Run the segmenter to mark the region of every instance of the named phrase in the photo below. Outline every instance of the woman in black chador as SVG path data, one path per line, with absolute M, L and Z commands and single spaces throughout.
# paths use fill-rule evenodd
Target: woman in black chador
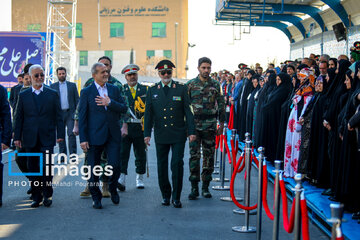
M 326 110 L 324 116 L 323 125 L 327 128 L 329 136 L 328 139 L 328 152 L 330 159 L 330 186 L 333 191 L 338 188 L 338 178 L 341 176 L 338 176 L 338 167 L 340 159 L 340 152 L 341 140 L 339 135 L 338 122 L 338 117 L 341 111 L 344 106 L 338 101 L 345 92 L 346 94 L 346 88 L 344 83 L 346 74 L 351 63 L 346 60 L 340 60 L 338 63 L 337 74 L 334 80 L 330 85 L 329 89 L 327 93 L 327 100 L 325 106 Z M 333 200 L 338 200 L 335 198 L 330 198 Z
M 263 146 L 264 142 L 263 137 L 264 139 L 263 128 L 263 105 L 267 102 L 269 94 L 277 87 L 276 82 L 276 73 L 271 70 L 270 69 L 271 72 L 266 74 L 268 75 L 265 79 L 266 82 L 264 86 L 263 86 L 258 93 L 256 109 L 254 111 L 256 116 L 254 124 L 254 130 L 253 137 L 254 135 L 253 143 L 255 147 L 258 147 Z
M 254 89 L 248 97 L 247 109 L 246 120 L 246 132 L 250 133 L 250 136 L 252 136 L 253 122 L 253 117 L 255 102 L 255 96 L 258 92 L 260 88 L 259 82 L 260 76 L 261 75 L 255 74 L 252 78 L 252 82 Z
M 276 150 L 276 145 L 278 140 L 280 124 L 281 109 L 281 105 L 285 102 L 288 96 L 292 89 L 292 85 L 291 78 L 288 74 L 281 73 L 277 76 L 276 81 L 277 87 L 269 94 L 267 103 L 263 105 L 263 137 L 264 140 L 263 145 L 265 147 L 267 158 L 268 160 L 273 162 L 275 160 Z
M 335 69 L 328 69 L 326 80 L 318 81 L 318 90 L 314 97 L 315 101 L 314 105 L 313 112 L 311 119 L 311 128 L 309 150 L 308 167 L 307 172 L 308 176 L 318 187 L 325 188 L 329 188 L 330 178 L 330 169 L 329 158 L 327 149 L 328 145 L 328 130 L 323 127 L 323 115 L 325 111 L 326 94 L 329 88 L 329 85 L 334 81 L 335 75 Z

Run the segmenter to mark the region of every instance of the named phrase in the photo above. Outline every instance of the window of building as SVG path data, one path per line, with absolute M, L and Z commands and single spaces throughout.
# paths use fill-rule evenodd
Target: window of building
M 155 50 L 147 50 L 146 55 L 148 59 L 149 59 L 155 56 Z
M 164 50 L 163 52 L 163 56 L 167 58 L 167 59 L 171 59 L 172 57 L 172 50 Z
M 113 60 L 113 51 L 111 50 L 105 50 L 104 53 L 104 55 L 110 58 L 112 62 Z
M 124 23 L 110 23 L 110 37 L 124 37 Z
M 152 37 L 162 37 L 160 38 L 166 37 L 166 23 L 164 22 L 153 22 L 152 25 Z
M 27 31 L 39 32 L 41 29 L 41 24 L 28 24 L 27 27 Z
M 80 51 L 79 62 L 80 60 L 80 66 L 87 66 L 88 64 L 88 51 Z
M 82 36 L 82 23 L 76 23 L 76 38 L 82 38 L 83 34 Z M 70 30 L 69 32 L 69 38 L 73 37 L 72 36 L 72 32 Z

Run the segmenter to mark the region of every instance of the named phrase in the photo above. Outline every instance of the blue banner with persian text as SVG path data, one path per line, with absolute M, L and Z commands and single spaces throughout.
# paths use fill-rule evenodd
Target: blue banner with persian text
M 45 39 L 41 34 L 33 32 L 0 32 L 0 84 L 6 87 L 11 87 L 17 84 L 17 75 L 21 73 L 27 63 L 45 65 Z

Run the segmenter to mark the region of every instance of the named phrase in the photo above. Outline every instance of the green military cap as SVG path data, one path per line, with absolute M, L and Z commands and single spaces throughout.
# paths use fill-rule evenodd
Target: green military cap
M 122 74 L 126 74 L 124 75 L 136 73 L 140 70 L 138 69 L 140 69 L 138 65 L 134 64 L 129 64 L 125 66 L 122 70 Z

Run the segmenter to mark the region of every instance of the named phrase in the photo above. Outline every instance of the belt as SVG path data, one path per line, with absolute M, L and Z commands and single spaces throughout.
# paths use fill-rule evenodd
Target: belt
M 218 115 L 216 114 L 197 114 L 199 115 L 194 115 L 194 119 L 199 120 L 205 120 L 210 119 L 217 118 Z

